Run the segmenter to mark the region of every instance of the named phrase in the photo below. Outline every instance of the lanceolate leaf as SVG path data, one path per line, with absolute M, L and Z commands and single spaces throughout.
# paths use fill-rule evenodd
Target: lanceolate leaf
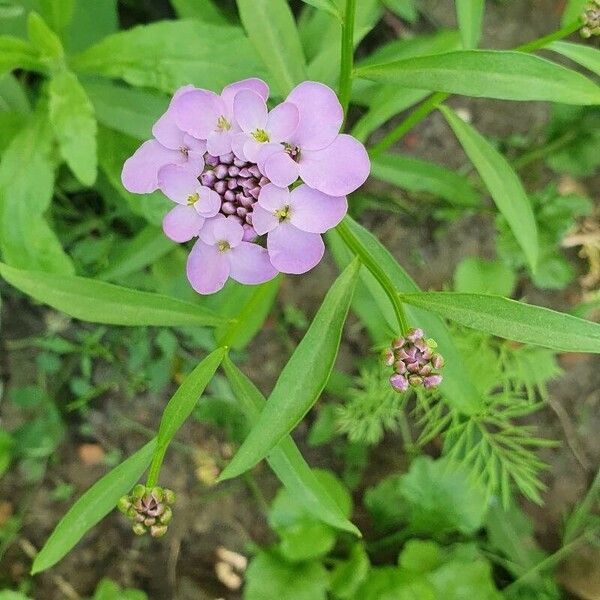
M 141 476 L 148 466 L 156 446 L 156 438 L 147 444 L 103 477 L 78 499 L 58 524 L 44 546 L 35 559 L 32 568 L 32 574 L 46 570 L 58 562 L 77 544 L 84 534 L 115 508 L 118 501 L 124 494 L 128 493 Z
M 341 21 L 342 17 L 338 7 L 334 0 L 302 0 L 306 3 L 314 7 L 325 11 L 332 15 Z
M 431 311 L 465 326 L 519 342 L 538 345 L 566 352 L 587 352 L 600 353 L 600 325 L 589 321 L 541 307 L 526 304 L 499 296 L 479 294 L 467 294 L 443 292 L 430 292 L 415 294 L 401 294 L 403 301 L 423 309 Z
M 269 465 L 286 488 L 316 517 L 332 526 L 361 536 L 360 531 L 345 516 L 341 509 L 318 480 L 290 436 L 285 436 L 282 440 L 267 456 L 267 461 Z M 223 367 L 234 393 L 240 402 L 247 419 L 252 425 L 256 423 L 266 403 L 265 399 L 249 378 L 227 357 L 224 358 Z
M 600 75 L 600 50 L 591 46 L 561 41 L 556 41 L 549 45 L 547 48 L 560 54 L 574 61 L 598 75 Z
M 443 105 L 440 109 L 454 131 L 465 151 L 480 175 L 498 208 L 507 220 L 516 238 L 524 252 L 533 271 L 535 271 L 539 253 L 537 227 L 531 205 L 526 193 L 517 175 L 504 157 L 480 134 L 471 126 L 458 117 L 453 111 Z
M 225 16 L 215 4 L 219 4 L 218 0 L 216 3 L 211 0 L 170 0 L 177 13 L 178 17 L 182 19 L 191 18 L 197 19 L 204 22 L 222 25 L 226 25 L 228 22 Z
M 277 86 L 277 90 L 281 96 L 285 96 L 294 86 L 306 79 L 305 62 L 301 43 L 295 21 L 287 0 L 237 0 L 238 7 L 241 19 L 250 39 L 253 43 L 267 68 L 270 72 Z
M 38 51 L 29 43 L 19 38 L 10 36 L 0 36 L 0 75 L 18 68 L 38 70 L 41 68 L 41 64 Z
M 480 196 L 466 178 L 445 167 L 419 159 L 397 154 L 387 154 L 378 156 L 372 159 L 372 175 L 376 178 L 412 192 L 427 192 L 445 199 L 457 206 L 478 206 L 480 202 Z
M 536 56 L 515 51 L 466 50 L 431 56 L 425 56 L 378 65 L 367 66 L 357 70 L 356 76 L 408 87 L 472 96 L 524 101 L 537 100 L 579 105 L 592 105 L 600 103 L 600 87 L 579 73 Z
M 485 8 L 485 0 L 455 0 L 457 16 L 464 49 L 472 49 L 477 47 L 481 38 L 483 19 Z
M 135 290 L 87 278 L 16 269 L 0 262 L 0 275 L 9 283 L 27 295 L 75 318 L 91 322 L 118 325 L 143 326 L 219 326 L 227 321 L 211 313 L 199 306 L 162 295 Z
M 287 434 L 293 430 L 317 400 L 327 382 L 337 355 L 343 327 L 351 301 L 360 266 L 359 261 L 354 261 L 338 278 L 331 287 L 305 335 L 281 373 L 265 407 L 255 425 L 233 459 L 220 476 L 221 480 L 234 477 L 248 470 L 268 454 Z

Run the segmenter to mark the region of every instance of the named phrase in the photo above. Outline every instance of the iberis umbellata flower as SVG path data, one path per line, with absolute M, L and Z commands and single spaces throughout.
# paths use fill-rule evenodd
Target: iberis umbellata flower
M 160 189 L 176 206 L 164 217 L 163 228 L 169 238 L 180 243 L 197 239 L 188 260 L 187 275 L 194 289 L 201 294 L 211 294 L 221 289 L 229 277 L 244 284 L 259 284 L 275 277 L 278 272 L 301 274 L 316 266 L 325 252 L 321 234 L 338 224 L 347 212 L 347 195 L 359 188 L 369 176 L 370 162 L 364 146 L 351 136 L 339 133 L 343 122 L 343 110 L 334 92 L 322 83 L 305 82 L 297 86 L 281 104 L 268 106 L 269 89 L 266 82 L 253 78 L 228 85 L 220 94 L 186 85 L 175 93 L 167 110 L 153 126 L 153 139 L 145 142 L 124 165 L 122 179 L 124 187 L 133 193 L 147 193 Z

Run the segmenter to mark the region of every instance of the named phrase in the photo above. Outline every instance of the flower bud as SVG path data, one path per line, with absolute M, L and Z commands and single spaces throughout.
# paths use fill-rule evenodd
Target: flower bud
M 440 385 L 443 379 L 442 375 L 436 374 L 424 378 L 423 383 L 424 387 L 428 389 L 434 388 Z
M 402 375 L 396 373 L 391 376 L 389 380 L 391 385 L 393 389 L 399 392 L 405 392 L 408 388 L 408 380 Z
M 392 366 L 394 363 L 395 359 L 394 352 L 390 349 L 386 349 L 384 353 L 384 364 L 387 366 Z
M 137 535 L 144 535 L 149 529 L 152 537 L 161 537 L 166 533 L 168 523 L 172 520 L 173 514 L 169 505 L 173 504 L 175 500 L 174 491 L 156 486 L 151 488 L 137 484 L 129 495 L 121 498 L 118 503 L 117 507 L 132 523 L 132 531 Z
M 441 354 L 437 353 L 432 355 L 431 359 L 431 363 L 434 369 L 440 369 L 444 366 L 445 362 L 443 357 Z
M 409 384 L 413 387 L 417 387 L 423 384 L 423 378 L 418 375 L 414 374 L 409 376 L 408 380 Z

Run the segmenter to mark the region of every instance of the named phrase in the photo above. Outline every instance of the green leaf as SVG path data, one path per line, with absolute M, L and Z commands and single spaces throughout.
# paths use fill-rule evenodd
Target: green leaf
M 545 48 L 556 52 L 570 59 L 593 72 L 597 75 L 600 75 L 600 50 L 591 46 L 561 41 L 555 41 Z
M 372 159 L 371 174 L 376 178 L 412 192 L 426 192 L 444 198 L 454 205 L 461 207 L 476 207 L 481 205 L 481 197 L 466 178 L 445 167 L 415 158 L 397 154 L 379 155 Z
M 307 332 L 282 371 L 266 406 L 252 430 L 232 460 L 220 476 L 221 480 L 232 478 L 248 470 L 268 454 L 301 420 L 317 400 L 327 382 L 338 352 L 342 331 L 358 276 L 360 265 L 359 261 L 354 261 L 336 280 L 327 294 Z
M 61 154 L 75 175 L 83 185 L 90 186 L 95 182 L 97 171 L 97 153 L 96 142 L 97 126 L 93 107 L 86 93 L 76 76 L 69 71 L 61 71 L 53 76 L 49 85 L 49 116 Z
M 506 159 L 480 134 L 471 126 L 465 122 L 449 108 L 442 106 L 440 109 L 456 135 L 470 160 L 478 171 L 498 208 L 505 217 L 524 252 L 533 271 L 535 271 L 539 254 L 539 249 L 537 227 L 531 204 L 520 180 Z
M 61 34 L 69 25 L 73 17 L 75 6 L 75 0 L 39 0 L 41 13 L 47 23 L 57 34 Z
M 496 336 L 524 343 L 537 345 L 565 352 L 585 352 L 600 353 L 600 324 L 589 321 L 541 307 L 531 305 L 498 296 L 479 294 L 464 294 L 444 292 L 431 292 L 415 294 L 401 294 L 402 301 L 435 313 L 467 327 L 480 330 Z
M 86 532 L 94 526 L 114 508 L 121 497 L 128 492 L 139 479 L 149 464 L 156 445 L 156 438 L 147 444 L 99 480 L 86 492 L 79 498 L 57 525 L 41 550 L 34 560 L 31 573 L 35 574 L 50 568 L 60 560 L 76 545 Z
M 332 15 L 342 23 L 342 16 L 338 7 L 336 3 L 332 0 L 302 0 L 307 4 L 324 11 Z
M 298 84 L 307 79 L 304 56 L 298 32 L 292 12 L 286 0 L 237 0 L 240 17 L 249 37 L 262 59 L 264 64 L 270 72 L 277 87 L 277 91 L 280 96 L 285 96 Z
M 516 276 L 512 269 L 503 262 L 499 260 L 494 260 L 490 261 L 476 257 L 467 257 L 460 262 L 456 269 L 454 276 L 454 288 L 456 292 L 467 293 L 476 293 L 495 294 L 503 296 L 511 296 L 516 282 Z
M 485 0 L 455 0 L 457 17 L 464 50 L 471 49 L 478 47 L 481 38 L 484 14 L 485 10 Z
M 141 326 L 218 326 L 226 321 L 199 306 L 161 295 L 140 291 L 86 278 L 41 272 L 20 270 L 0 263 L 0 274 L 9 283 L 27 295 L 75 318 L 90 322 L 118 325 Z
M 565 27 L 578 20 L 580 15 L 583 13 L 586 7 L 589 3 L 589 0 L 567 0 L 561 19 L 561 26 Z
M 164 21 L 136 27 L 110 35 L 71 59 L 72 68 L 83 73 L 96 74 L 111 78 L 121 78 L 133 86 L 154 88 L 171 93 L 181 86 L 191 84 L 217 90 L 234 81 L 254 76 L 261 76 L 264 71 L 249 41 L 239 27 L 213 25 L 194 20 Z
M 382 0 L 383 4 L 390 10 L 401 18 L 406 20 L 411 23 L 415 23 L 418 18 L 418 12 L 415 0 Z
M 331 591 L 335 598 L 342 600 L 350 600 L 355 597 L 357 590 L 366 578 L 370 568 L 370 560 L 362 543 L 356 543 L 351 547 L 349 557 L 346 561 L 338 562 L 331 573 Z
M 312 514 L 317 518 L 331 526 L 361 536 L 359 530 L 349 521 L 346 513 L 336 500 L 332 498 L 329 492 L 308 465 L 290 436 L 285 436 L 279 444 L 268 454 L 267 459 L 268 464 L 288 491 Z M 265 398 L 249 379 L 229 358 L 225 357 L 223 367 L 233 391 L 239 401 L 248 421 L 254 426 L 266 404 Z
M 432 56 L 427 56 L 360 68 L 355 72 L 356 76 L 403 86 L 470 96 L 525 101 L 536 100 L 581 105 L 594 105 L 600 103 L 600 87 L 579 73 L 536 56 L 515 51 L 487 50 L 465 50 Z
M 42 55 L 44 61 L 52 68 L 62 66 L 64 54 L 64 50 L 60 39 L 42 18 L 38 13 L 33 11 L 29 13 L 27 21 L 27 28 L 28 36 L 32 44 Z
M 130 589 L 132 588 L 123 589 L 116 583 L 104 577 L 100 582 L 96 588 L 94 596 L 91 600 L 147 600 L 147 595 L 140 590 Z
M 436 591 L 428 581 L 421 577 L 394 567 L 387 566 L 383 567 L 372 568 L 368 574 L 367 579 L 359 589 L 354 600 L 438 600 L 439 596 L 436 596 Z
M 228 24 L 228 20 L 219 8 L 215 4 L 212 0 L 171 0 L 172 5 L 180 19 L 196 19 L 206 23 L 210 23 L 218 25 L 224 25 Z
M 119 26 L 117 7 L 117 0 L 96 0 L 92 3 L 79 0 L 75 5 L 74 14 L 67 32 L 67 47 L 70 53 L 79 52 L 118 30 Z
M 0 77 L 0 112 L 10 111 L 14 111 L 23 115 L 31 112 L 31 108 L 28 96 L 24 86 L 13 74 L 6 74 Z
M 38 51 L 28 42 L 19 38 L 10 36 L 0 36 L 0 75 L 17 69 L 40 70 L 41 64 Z

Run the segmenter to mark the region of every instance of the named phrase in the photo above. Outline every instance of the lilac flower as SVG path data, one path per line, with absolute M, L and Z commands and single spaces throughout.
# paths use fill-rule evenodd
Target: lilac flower
M 364 146 L 351 136 L 339 133 L 343 120 L 343 110 L 333 90 L 321 83 L 308 81 L 297 86 L 289 95 L 285 102 L 297 105 L 299 116 L 298 128 L 288 138 L 280 143 L 269 143 L 262 148 L 258 156 L 258 164 L 261 170 L 272 182 L 281 187 L 285 187 L 295 182 L 299 177 L 311 187 L 331 196 L 345 196 L 354 191 L 364 183 L 370 171 L 370 162 Z
M 195 138 L 206 140 L 208 152 L 214 156 L 220 156 L 231 152 L 233 137 L 241 131 L 234 120 L 234 100 L 237 93 L 243 90 L 251 90 L 260 98 L 266 101 L 269 91 L 267 84 L 260 79 L 252 78 L 228 85 L 219 96 L 211 91 L 200 89 L 188 90 L 173 101 L 173 109 L 176 124 L 179 128 Z
M 171 164 L 178 164 L 187 165 L 193 171 L 200 172 L 204 165 L 203 157 L 206 151 L 206 142 L 193 137 L 178 128 L 175 122 L 173 105 L 179 96 L 189 91 L 193 86 L 185 86 L 176 91 L 167 110 L 154 125 L 152 131 L 154 139 L 144 142 L 138 150 L 125 162 L 122 172 L 122 183 L 127 190 L 133 193 L 149 193 L 158 189 L 158 173 L 162 167 Z
M 313 268 L 322 258 L 324 251 L 324 244 L 320 234 L 325 232 L 338 224 L 347 212 L 347 197 L 334 197 L 326 195 L 303 184 L 290 191 L 286 188 L 281 188 L 268 183 L 261 191 L 257 204 L 254 208 L 253 225 L 259 235 L 267 234 L 267 247 L 270 260 L 275 268 L 283 273 L 300 274 Z
M 215 217 L 221 208 L 221 198 L 216 192 L 200 183 L 194 173 L 185 167 L 178 165 L 167 165 L 159 171 L 158 180 L 161 191 L 170 199 L 178 204 L 165 217 L 163 223 L 163 229 L 166 235 L 174 241 L 182 243 L 190 240 L 198 234 L 204 223 L 206 218 Z
M 254 243 L 243 241 L 244 229 L 236 218 L 219 215 L 206 221 L 199 233 L 199 238 L 192 250 L 187 262 L 187 276 L 193 288 L 200 294 L 209 294 L 217 292 L 222 288 L 229 277 L 243 284 L 257 284 L 266 282 L 276 276 L 277 271 L 271 263 L 266 249 Z

